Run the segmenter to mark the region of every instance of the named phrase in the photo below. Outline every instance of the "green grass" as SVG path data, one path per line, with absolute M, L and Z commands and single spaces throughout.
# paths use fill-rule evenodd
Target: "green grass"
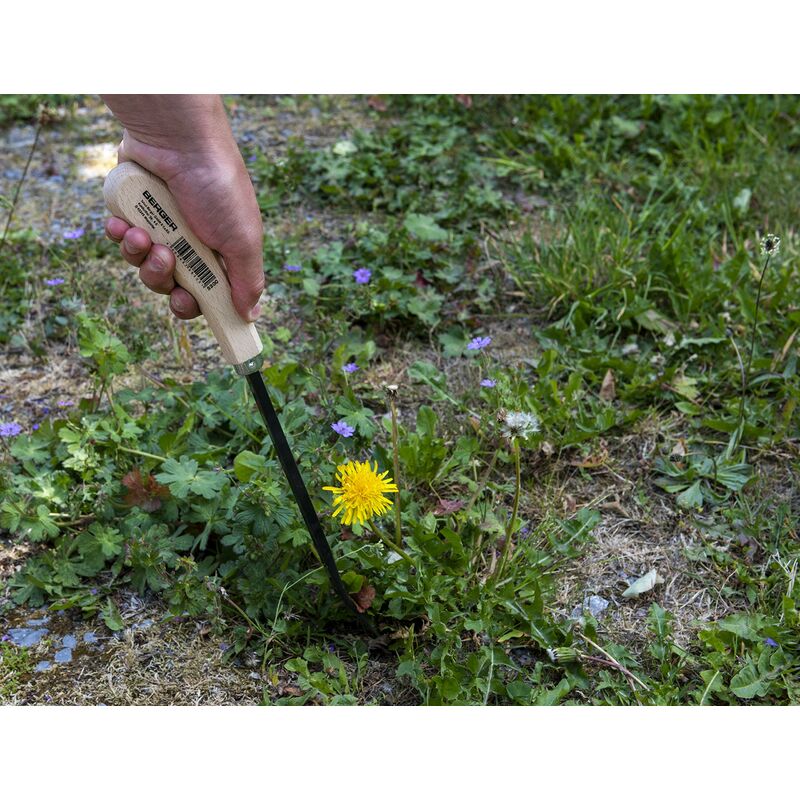
M 318 508 L 326 510 L 335 466 L 347 458 L 370 459 L 394 473 L 386 383 L 399 383 L 399 450 L 403 545 L 411 561 L 395 560 L 366 527 L 346 532 L 324 515 L 343 578 L 354 594 L 370 585 L 391 679 L 421 703 L 772 704 L 798 700 L 797 457 L 797 347 L 800 307 L 793 211 L 797 207 L 800 101 L 785 97 L 625 97 L 476 98 L 469 110 L 450 97 L 385 98 L 386 112 L 367 111 L 364 128 L 316 149 L 296 137 L 282 154 L 255 152 L 256 186 L 268 226 L 265 261 L 274 311 L 264 331 L 268 379 Z M 15 602 L 76 607 L 119 625 L 113 591 L 126 586 L 163 595 L 173 611 L 212 616 L 232 630 L 234 654 L 253 649 L 268 670 L 285 669 L 296 678 L 294 702 L 361 702 L 366 647 L 332 595 L 242 383 L 226 370 L 190 385 L 115 388 L 147 350 L 148 338 L 111 292 L 101 310 L 91 293 L 76 287 L 74 304 L 60 309 L 65 322 L 41 335 L 74 343 L 107 399 L 10 441 L 0 468 L 0 528 L 45 546 L 9 584 Z M 585 575 L 603 538 L 614 496 L 661 544 L 668 580 L 692 574 L 717 602 L 710 616 L 659 585 L 635 601 L 620 600 L 622 587 L 602 584 L 636 631 L 632 637 L 610 618 L 570 620 L 562 591 L 566 575 Z M 22 236 L 4 250 L 6 342 L 23 317 L 33 283 L 21 268 L 29 245 Z M 758 242 L 768 230 L 783 240 L 764 280 L 742 431 L 737 426 L 745 362 L 763 263 Z M 502 422 L 507 411 L 535 414 L 541 430 L 513 442 Z M 611 556 L 620 567 L 666 570 L 642 556 Z M 340 419 L 356 429 L 353 438 L 339 438 L 329 426 Z M 289 231 L 281 223 L 301 210 L 311 219 Z M 494 339 L 482 352 L 466 349 L 475 335 Z M 299 98 L 291 109 L 301 119 L 315 99 Z M 369 284 L 357 285 L 352 272 L 371 269 Z M 393 537 L 391 513 L 377 523 Z M 353 360 L 361 369 L 348 377 L 341 368 Z

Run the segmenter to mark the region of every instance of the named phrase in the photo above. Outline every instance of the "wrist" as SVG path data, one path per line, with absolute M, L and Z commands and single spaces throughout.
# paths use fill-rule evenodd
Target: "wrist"
M 136 161 L 164 179 L 197 165 L 228 161 L 233 155 L 240 158 L 221 98 L 217 95 L 103 95 L 103 99 L 125 129 L 120 157 Z

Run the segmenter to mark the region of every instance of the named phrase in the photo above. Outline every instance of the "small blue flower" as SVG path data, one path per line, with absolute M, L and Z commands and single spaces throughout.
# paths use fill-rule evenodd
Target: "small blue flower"
M 22 428 L 17 422 L 12 422 L 8 423 L 0 423 L 0 437 L 11 437 L 16 436 L 22 432 Z
M 353 276 L 357 284 L 367 284 L 370 280 L 372 274 L 370 270 L 366 268 L 360 268 L 352 272 Z
M 83 228 L 76 228 L 76 229 L 64 231 L 63 238 L 69 240 L 75 240 L 80 238 L 84 235 L 85 231 Z
M 301 265 L 284 264 L 284 270 L 288 272 L 298 272 L 302 269 Z
M 58 277 L 54 278 L 45 280 L 45 284 L 49 286 L 55 286 L 63 284 L 65 281 L 65 279 Z
M 37 430 L 41 427 L 40 426 L 38 423 L 36 423 L 32 425 L 32 430 L 36 431 Z
M 331 427 L 335 432 L 345 438 L 351 437 L 355 433 L 355 428 L 350 426 L 343 420 L 332 424 Z
M 474 337 L 468 344 L 466 349 L 474 351 L 479 351 L 483 349 L 488 346 L 492 342 L 491 337 Z
M 69 407 L 74 405 L 74 402 L 70 400 L 59 400 L 57 404 L 60 407 Z
M 487 378 L 480 381 L 480 385 L 483 387 L 488 388 L 493 388 L 496 386 L 496 382 L 494 380 L 490 379 Z
M 358 365 L 352 362 L 347 364 L 343 367 L 343 371 L 349 374 L 351 374 L 359 370 Z
M 766 637 L 764 641 L 768 646 L 773 647 L 777 647 L 779 646 L 777 642 L 773 639 L 770 637 Z

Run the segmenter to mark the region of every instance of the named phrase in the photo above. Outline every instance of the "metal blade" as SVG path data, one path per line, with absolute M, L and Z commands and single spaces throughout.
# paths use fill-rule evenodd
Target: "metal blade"
M 260 372 L 256 371 L 246 375 L 257 404 L 268 430 L 284 472 L 320 559 L 328 571 L 333 587 L 346 607 L 363 620 L 363 615 L 359 610 L 343 583 L 333 555 L 296 463 Z

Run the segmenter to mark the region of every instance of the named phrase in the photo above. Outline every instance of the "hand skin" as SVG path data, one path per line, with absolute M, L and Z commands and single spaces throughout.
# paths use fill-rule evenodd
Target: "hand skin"
M 101 95 L 103 100 L 125 129 L 118 155 L 118 161 L 134 161 L 165 181 L 186 221 L 201 241 L 219 253 L 224 260 L 231 285 L 233 303 L 240 316 L 250 323 L 260 314 L 259 299 L 264 288 L 262 220 L 253 186 L 232 134 L 221 98 L 216 95 Z M 140 279 L 152 291 L 170 295 L 170 309 L 180 319 L 189 319 L 200 315 L 199 307 L 191 294 L 174 283 L 175 256 L 168 247 L 153 243 L 144 228 L 131 227 L 122 219 L 110 217 L 105 224 L 107 238 L 119 243 L 122 256 L 128 263 L 139 268 Z

